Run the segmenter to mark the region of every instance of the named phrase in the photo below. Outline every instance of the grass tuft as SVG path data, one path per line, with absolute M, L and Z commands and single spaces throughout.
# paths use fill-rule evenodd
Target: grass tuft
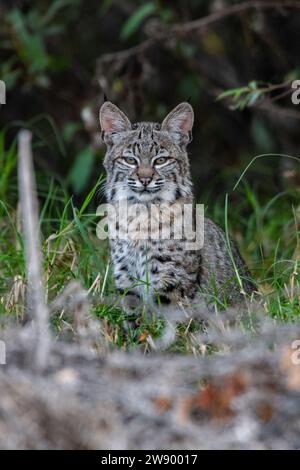
M 149 318 L 141 311 L 138 323 L 134 329 L 127 329 L 128 319 L 120 305 L 120 299 L 115 289 L 110 265 L 108 243 L 97 238 L 96 231 L 98 220 L 96 212 L 98 197 L 105 183 L 102 175 L 77 207 L 67 188 L 53 176 L 38 173 L 37 177 L 40 206 L 40 224 L 43 240 L 44 268 L 48 303 L 51 303 L 56 296 L 61 293 L 68 282 L 77 279 L 90 294 L 92 315 L 102 320 L 102 331 L 109 345 L 123 348 L 142 347 L 147 350 L 149 346 L 149 338 L 159 338 L 164 328 L 163 319 Z M 259 287 L 259 301 L 266 315 L 278 322 L 298 322 L 300 315 L 299 265 L 300 259 L 299 228 L 300 218 L 299 193 L 295 190 L 285 190 L 269 197 L 248 185 L 245 175 L 248 166 L 235 186 L 233 203 L 230 194 L 220 198 L 212 204 L 209 196 L 207 200 L 207 214 L 218 223 L 225 228 L 226 239 L 230 253 L 230 236 L 235 239 Z M 16 146 L 14 142 L 5 150 L 5 135 L 2 131 L 0 138 L 0 314 L 3 320 L 8 317 L 18 320 L 24 316 L 26 285 L 23 244 L 22 240 L 16 186 Z M 189 325 L 179 325 L 177 329 L 177 341 L 169 350 L 173 352 L 200 354 L 208 354 L 214 351 L 210 345 L 196 342 L 197 332 L 203 332 L 203 324 L 193 320 Z M 53 327 L 59 336 L 66 326 L 73 322 L 63 310 L 52 316 Z M 210 297 L 215 315 L 222 315 L 222 311 L 228 307 L 227 302 L 215 289 Z M 242 282 L 236 270 L 241 289 Z

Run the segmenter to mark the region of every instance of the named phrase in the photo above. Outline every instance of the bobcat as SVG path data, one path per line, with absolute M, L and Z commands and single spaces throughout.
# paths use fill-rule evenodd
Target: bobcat
M 254 287 L 244 263 L 236 247 L 231 242 L 229 251 L 225 235 L 221 228 L 208 218 L 204 218 L 204 242 L 203 247 L 195 250 L 187 249 L 186 238 L 176 239 L 171 237 L 162 239 L 148 235 L 141 239 L 118 237 L 133 217 L 122 225 L 120 203 L 126 201 L 129 206 L 141 204 L 147 207 L 177 207 L 177 211 L 173 211 L 173 223 L 180 214 L 185 204 L 194 204 L 193 192 L 188 158 L 186 149 L 192 137 L 192 129 L 194 117 L 193 109 L 189 103 L 181 103 L 166 116 L 162 123 L 140 122 L 132 124 L 126 115 L 116 106 L 107 100 L 100 109 L 100 122 L 103 140 L 108 148 L 103 162 L 107 172 L 106 193 L 107 201 L 115 207 L 117 212 L 117 222 L 115 226 L 116 237 L 110 240 L 111 252 L 116 286 L 119 292 L 126 294 L 127 304 L 131 306 L 137 305 L 144 299 L 157 305 L 166 304 L 170 306 L 192 302 L 199 298 L 201 289 L 207 292 L 217 289 L 219 295 L 226 295 L 229 300 L 234 303 L 241 301 L 246 293 L 251 293 Z M 141 229 L 148 233 L 149 219 L 145 218 Z M 160 228 L 165 224 L 163 219 L 160 223 Z M 242 282 L 237 283 L 237 275 Z

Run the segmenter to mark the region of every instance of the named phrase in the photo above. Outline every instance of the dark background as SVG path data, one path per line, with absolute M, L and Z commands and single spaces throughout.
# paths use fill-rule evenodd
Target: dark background
M 236 2 L 228 0 L 151 1 L 47 0 L 33 1 L 11 0 L 0 3 L 0 77 L 7 84 L 7 105 L 1 106 L 0 119 L 1 128 L 5 130 L 8 143 L 12 141 L 21 126 L 32 128 L 35 138 L 35 159 L 37 168 L 44 173 L 57 175 L 79 201 L 102 172 L 102 161 L 104 150 L 99 137 L 98 112 L 105 95 L 125 111 L 132 120 L 161 120 L 169 110 L 183 100 L 189 100 L 195 111 L 194 139 L 190 147 L 193 177 L 197 196 L 213 202 L 226 191 L 230 191 L 242 170 L 255 155 L 268 152 L 299 154 L 299 111 L 291 102 L 289 86 L 273 87 L 299 77 L 300 15 L 299 2 L 295 1 L 295 8 L 283 8 L 285 1 L 277 2 L 278 6 L 266 7 L 267 2 Z M 255 162 L 247 174 L 248 183 L 268 198 L 287 186 L 298 187 L 298 168 L 292 160 L 267 157 Z M 232 100 L 215 100 L 225 90 L 245 86 L 253 81 L 256 87 L 269 90 L 252 103 L 232 109 Z M 221 13 L 221 18 L 191 29 L 184 27 L 190 21 Z M 234 5 L 242 5 L 246 7 L 226 17 L 226 12 Z M 263 3 L 256 8 L 251 8 L 251 3 Z

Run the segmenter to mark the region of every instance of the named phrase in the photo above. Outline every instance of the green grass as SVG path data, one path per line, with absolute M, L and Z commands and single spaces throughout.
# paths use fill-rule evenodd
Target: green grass
M 75 205 L 66 187 L 54 177 L 38 172 L 37 176 L 40 207 L 40 226 L 42 234 L 47 300 L 50 304 L 71 280 L 79 280 L 84 288 L 89 291 L 92 305 L 92 315 L 102 320 L 102 326 L 106 339 L 112 346 L 130 348 L 142 345 L 147 350 L 147 337 L 159 338 L 165 323 L 159 318 L 148 318 L 142 311 L 137 328 L 126 329 L 126 316 L 122 309 L 115 289 L 110 266 L 108 243 L 97 238 L 96 227 L 98 220 L 96 209 L 99 202 L 98 192 L 104 181 L 103 175 L 86 195 L 79 207 Z M 238 188 L 226 198 L 224 194 L 218 200 L 206 199 L 207 213 L 235 239 L 259 287 L 262 311 L 279 322 L 297 321 L 300 317 L 299 302 L 299 273 L 300 249 L 298 237 L 299 211 L 298 206 L 299 192 L 290 190 L 270 196 L 252 188 L 244 178 Z M 26 283 L 23 243 L 20 233 L 20 216 L 17 203 L 16 147 L 14 143 L 5 151 L 4 134 L 0 134 L 0 317 L 18 320 L 24 316 Z M 199 322 L 193 321 L 188 325 L 178 325 L 177 340 L 170 350 L 175 352 L 204 354 L 193 340 L 193 335 L 204 327 Z M 72 324 L 72 318 L 61 310 L 52 317 L 53 330 L 59 336 L 67 324 Z M 210 297 L 216 311 L 221 311 L 227 304 L 216 293 Z M 237 179 L 232 177 L 232 188 Z

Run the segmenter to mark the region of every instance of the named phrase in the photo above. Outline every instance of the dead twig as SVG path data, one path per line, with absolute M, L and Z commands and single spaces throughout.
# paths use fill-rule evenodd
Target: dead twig
M 36 192 L 31 145 L 32 134 L 28 130 L 20 131 L 18 145 L 18 153 L 19 155 L 18 164 L 19 195 L 21 207 L 22 222 L 25 241 L 26 263 L 27 276 L 28 280 L 27 295 L 27 307 L 30 318 L 34 323 L 35 336 L 34 341 L 33 361 L 36 369 L 43 370 L 47 365 L 50 347 L 50 334 L 48 326 L 48 311 L 45 301 L 45 292 L 43 280 L 42 258 L 42 254 L 38 220 L 38 204 Z
M 188 22 L 180 24 L 176 24 L 172 26 L 171 31 L 176 34 L 179 34 L 191 32 L 195 30 L 205 30 L 209 26 L 226 18 L 249 10 L 256 9 L 273 9 L 277 7 L 283 9 L 283 8 L 294 9 L 300 9 L 300 1 L 250 1 L 252 0 L 238 4 L 232 5 L 226 8 L 219 10 L 204 17 Z
M 204 32 L 212 25 L 227 18 L 249 10 L 258 9 L 264 10 L 277 8 L 284 9 L 300 9 L 300 1 L 262 1 L 253 1 L 249 0 L 239 4 L 232 5 L 195 20 L 183 23 L 174 24 L 171 28 L 164 28 L 163 30 L 151 35 L 151 36 L 139 44 L 124 50 L 114 52 L 103 55 L 98 62 L 102 63 L 117 62 L 121 63 L 132 57 L 146 51 L 155 44 L 156 41 L 163 41 L 177 35 L 187 34 L 196 30 L 199 33 Z

